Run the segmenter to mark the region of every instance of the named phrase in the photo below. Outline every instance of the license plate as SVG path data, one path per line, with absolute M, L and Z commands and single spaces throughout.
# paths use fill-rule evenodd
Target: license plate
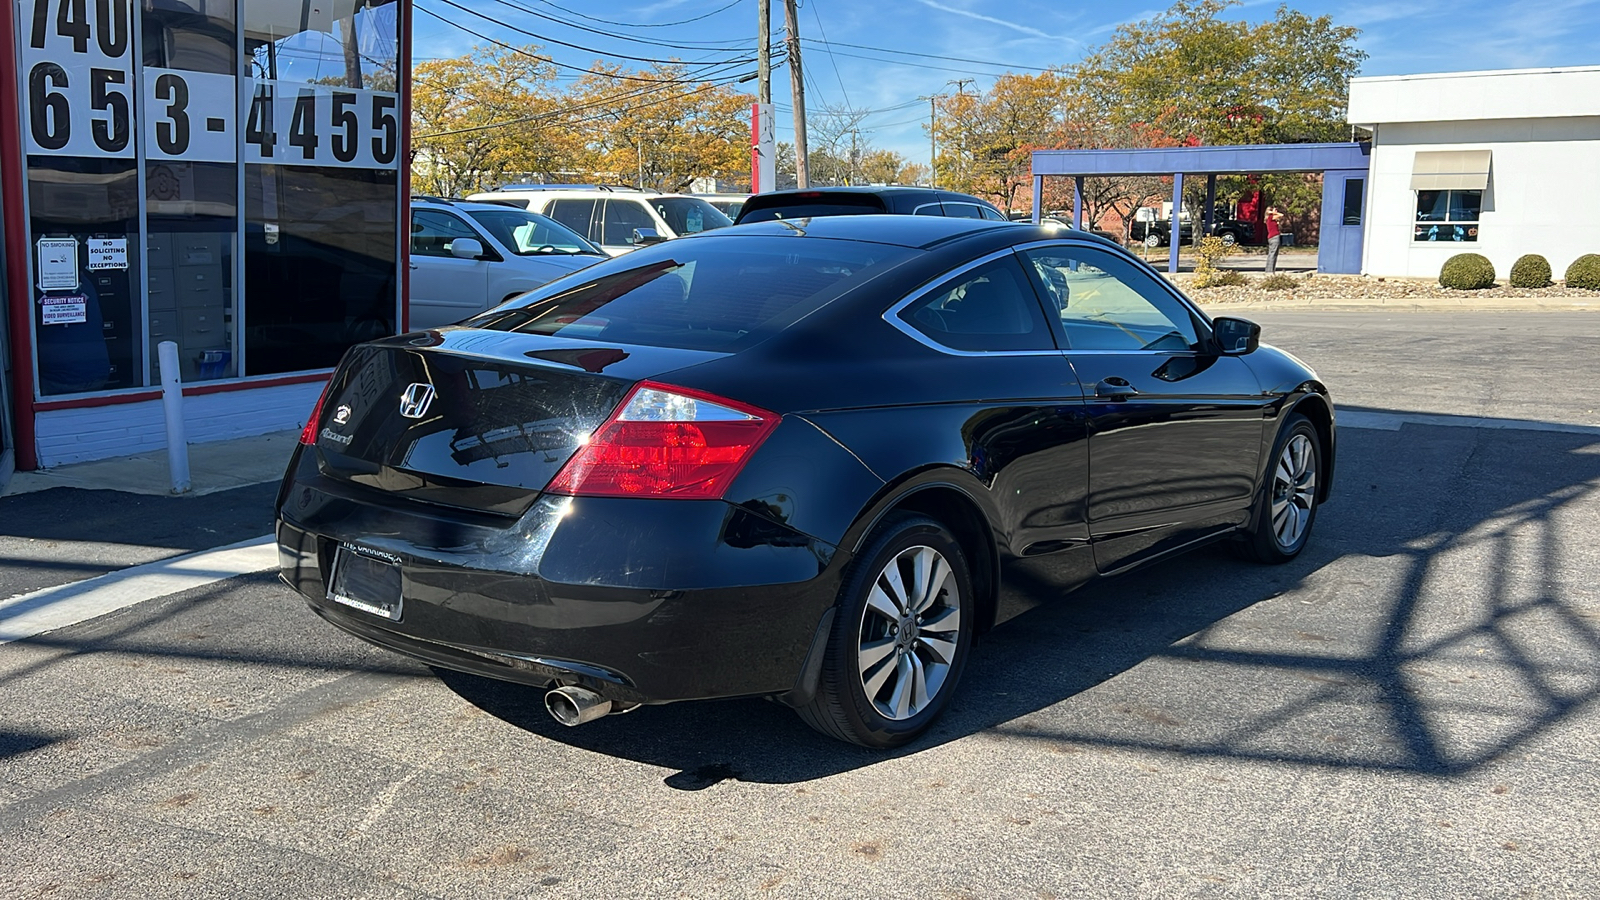
M 327 597 L 334 602 L 395 621 L 400 619 L 402 610 L 401 573 L 397 558 L 371 550 L 341 544 L 336 551 Z

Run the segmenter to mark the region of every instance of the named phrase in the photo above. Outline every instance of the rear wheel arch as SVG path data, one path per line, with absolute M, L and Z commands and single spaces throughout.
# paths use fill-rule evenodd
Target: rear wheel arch
M 968 559 L 977 614 L 977 632 L 983 632 L 991 628 L 996 615 L 1000 568 L 994 528 L 982 506 L 968 492 L 949 482 L 939 481 L 913 486 L 887 500 L 875 504 L 852 528 L 852 539 L 848 544 L 853 554 L 859 554 L 867 540 L 881 522 L 898 512 L 927 516 L 948 528 L 956 538 Z

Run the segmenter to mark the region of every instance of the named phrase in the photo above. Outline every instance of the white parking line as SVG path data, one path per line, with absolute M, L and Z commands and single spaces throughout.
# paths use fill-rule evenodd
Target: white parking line
M 10 642 L 81 622 L 134 604 L 238 576 L 275 567 L 278 561 L 274 537 L 270 534 L 231 545 L 136 566 L 73 583 L 46 588 L 0 602 L 0 643 Z
M 1451 427 L 1552 432 L 1600 436 L 1600 426 L 1499 418 L 1435 414 L 1383 412 L 1339 409 L 1336 415 L 1337 427 L 1397 431 L 1405 424 Z

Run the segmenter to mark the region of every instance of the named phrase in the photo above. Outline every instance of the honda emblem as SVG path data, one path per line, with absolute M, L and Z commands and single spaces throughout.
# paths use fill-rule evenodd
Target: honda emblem
M 400 402 L 400 413 L 404 418 L 419 419 L 425 415 L 435 395 L 435 388 L 429 383 L 411 383 L 402 395 Z

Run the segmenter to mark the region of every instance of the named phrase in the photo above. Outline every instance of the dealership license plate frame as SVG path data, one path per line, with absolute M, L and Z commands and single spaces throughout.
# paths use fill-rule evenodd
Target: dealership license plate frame
M 326 595 L 330 601 L 392 621 L 399 621 L 403 613 L 402 576 L 398 557 L 368 548 L 341 542 L 336 548 Z

